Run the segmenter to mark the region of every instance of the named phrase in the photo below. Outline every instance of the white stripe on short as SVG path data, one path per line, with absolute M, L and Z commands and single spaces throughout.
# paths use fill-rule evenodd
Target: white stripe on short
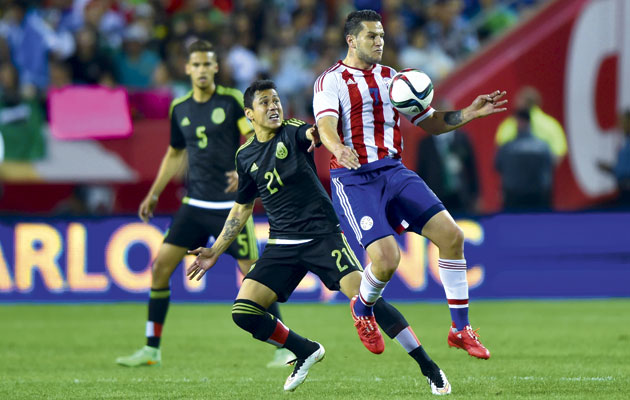
M 340 203 L 345 213 L 351 227 L 354 232 L 358 242 L 361 243 L 362 235 L 361 231 L 354 215 L 349 201 L 346 194 L 343 190 L 343 184 L 339 180 L 339 178 L 332 178 L 332 181 L 335 186 L 337 195 L 340 201 Z

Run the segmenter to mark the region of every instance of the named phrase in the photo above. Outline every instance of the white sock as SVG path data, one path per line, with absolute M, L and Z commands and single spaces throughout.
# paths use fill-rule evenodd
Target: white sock
M 371 271 L 371 263 L 364 270 L 363 275 L 360 286 L 359 297 L 362 303 L 368 307 L 372 307 L 381 295 L 387 283 L 379 280 L 375 277 Z
M 448 302 L 450 308 L 467 308 L 469 296 L 468 289 L 466 259 L 454 260 L 439 259 L 438 261 L 439 273 L 446 295 Z

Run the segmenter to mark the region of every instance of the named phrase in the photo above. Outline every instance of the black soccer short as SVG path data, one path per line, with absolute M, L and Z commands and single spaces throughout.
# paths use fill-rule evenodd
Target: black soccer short
M 210 236 L 218 237 L 224 225 L 226 219 L 231 209 L 221 210 L 206 209 L 185 204 L 183 203 L 173 218 L 171 225 L 164 239 L 164 243 L 167 243 L 191 249 L 195 249 L 201 246 L 206 246 Z M 257 241 L 254 232 L 254 224 L 251 216 L 242 231 L 226 251 L 236 259 L 257 259 L 259 255 Z
M 340 290 L 340 280 L 346 275 L 354 271 L 361 271 L 362 267 L 351 249 L 342 233 L 333 233 L 326 237 L 318 238 L 302 244 L 278 244 L 268 243 L 265 248 L 261 257 L 243 279 L 251 279 L 263 284 L 271 289 L 277 294 L 279 302 L 286 302 L 305 275 L 310 271 L 317 275 L 328 289 L 336 291 Z

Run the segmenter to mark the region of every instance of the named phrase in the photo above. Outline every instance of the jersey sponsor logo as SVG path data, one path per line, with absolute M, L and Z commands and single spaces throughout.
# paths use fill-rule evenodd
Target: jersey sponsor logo
M 211 115 L 211 119 L 214 124 L 218 125 L 224 122 L 226 117 L 226 114 L 224 109 L 219 107 L 214 109 Z
M 372 218 L 368 216 L 363 216 L 360 221 L 360 225 L 362 230 L 366 231 L 370 230 L 373 226 L 373 220 Z
M 181 121 L 180 125 L 183 127 L 185 126 L 189 126 L 191 123 L 188 117 L 184 117 Z
M 279 159 L 284 159 L 286 158 L 288 154 L 288 150 L 282 141 L 277 144 L 276 151 L 276 157 Z
M 252 173 L 258 170 L 258 167 L 256 163 L 254 162 L 251 167 L 250 170 L 251 174 Z

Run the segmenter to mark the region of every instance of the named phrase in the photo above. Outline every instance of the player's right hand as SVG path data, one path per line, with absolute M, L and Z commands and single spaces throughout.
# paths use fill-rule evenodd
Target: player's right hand
M 359 169 L 360 165 L 358 157 L 356 150 L 347 146 L 340 144 L 333 153 L 339 163 L 343 166 L 349 169 Z
M 218 259 L 219 255 L 215 252 L 213 248 L 209 248 L 199 247 L 198 249 L 192 250 L 187 251 L 187 253 L 193 255 L 197 255 L 196 259 L 193 262 L 187 269 L 187 275 L 189 280 L 193 280 L 196 276 L 198 281 L 204 276 L 207 271 L 215 265 Z
M 141 220 L 146 223 L 153 217 L 153 212 L 157 204 L 158 199 L 156 195 L 148 194 L 139 206 L 138 215 Z

